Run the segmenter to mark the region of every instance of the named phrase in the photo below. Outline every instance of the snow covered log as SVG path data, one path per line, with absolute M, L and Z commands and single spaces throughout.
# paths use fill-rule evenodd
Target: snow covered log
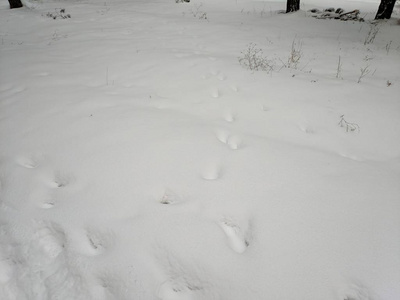
M 344 10 L 340 8 L 336 9 L 332 8 L 328 8 L 330 9 L 325 9 L 322 13 L 321 11 L 317 9 L 312 9 L 308 11 L 314 14 L 312 16 L 318 19 L 339 19 L 343 21 L 347 21 L 350 20 L 363 22 L 364 20 L 365 19 L 359 17 L 360 12 L 358 9 L 348 12 L 344 12 Z

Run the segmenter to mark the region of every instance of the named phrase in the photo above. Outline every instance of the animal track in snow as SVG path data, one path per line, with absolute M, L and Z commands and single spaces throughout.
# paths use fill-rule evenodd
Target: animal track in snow
M 182 199 L 175 193 L 171 190 L 169 189 L 165 189 L 165 191 L 160 201 L 160 203 L 165 204 L 172 204 L 182 202 Z
M 51 201 L 46 201 L 41 204 L 40 207 L 44 208 L 45 209 L 49 209 L 54 207 L 55 206 L 55 202 L 54 202 L 50 200 Z
M 223 73 L 220 72 L 217 76 L 218 79 L 222 81 L 226 80 L 227 78 L 227 76 Z
M 111 231 L 104 231 L 88 230 L 87 233 L 87 237 L 90 243 L 90 245 L 96 252 L 96 254 L 99 254 L 103 252 L 114 244 L 115 238 L 114 233 Z
M 36 231 L 32 241 L 35 245 L 35 247 L 39 248 L 48 258 L 55 259 L 63 251 L 65 247 L 66 239 L 64 231 L 58 225 L 54 223 L 50 223 Z
M 110 232 L 106 233 L 93 230 L 87 230 L 86 235 L 86 236 L 89 248 L 87 249 L 90 250 L 88 254 L 93 255 L 98 255 L 102 253 L 112 244 L 113 244 L 114 239 L 114 235 Z
M 236 115 L 229 110 L 225 110 L 227 111 L 224 111 L 223 116 L 224 120 L 230 123 L 236 121 Z
M 201 175 L 203 179 L 208 180 L 215 180 L 221 177 L 222 173 L 222 170 L 220 164 L 216 162 L 209 162 L 204 165 Z
M 197 291 L 201 291 L 202 289 L 201 287 L 193 286 L 185 282 L 172 281 L 168 280 L 161 285 L 158 291 L 158 297 L 163 300 L 189 300 L 193 299 L 193 294 Z
M 202 76 L 203 79 L 208 79 L 212 77 L 216 77 L 218 80 L 223 81 L 227 79 L 227 76 L 223 73 L 217 70 L 213 70 L 208 73 Z
M 229 131 L 225 129 L 219 129 L 217 130 L 216 131 L 216 136 L 219 141 L 225 144 L 226 144 L 230 135 Z
M 32 190 L 29 194 L 29 201 L 36 206 L 43 209 L 49 209 L 54 207 L 56 203 L 55 199 L 54 198 L 54 191 L 49 190 L 48 188 L 49 186 L 43 186 L 42 184 L 38 184 L 36 188 Z M 54 187 L 54 183 L 50 183 L 50 189 Z
M 242 145 L 242 140 L 239 136 L 230 134 L 229 131 L 222 129 L 220 129 L 216 131 L 216 136 L 219 141 L 229 146 L 230 149 L 235 150 L 239 149 Z
M 83 231 L 76 231 L 70 233 L 70 238 L 72 246 L 70 246 L 75 248 L 77 252 L 79 252 L 84 255 L 91 256 L 95 256 L 99 255 L 103 253 L 114 244 L 115 237 L 113 232 L 109 231 L 102 231 L 95 229 L 90 228 Z
M 355 284 L 353 283 L 343 289 L 339 293 L 339 299 L 348 300 L 370 300 L 374 298 L 370 293 L 367 288 L 360 284 Z
M 92 251 L 91 250 L 91 255 L 98 255 L 104 251 L 104 249 L 103 245 L 100 240 L 97 239 L 97 237 L 93 237 L 88 235 L 87 237 L 89 242 L 90 248 Z
M 235 135 L 228 137 L 228 141 L 227 143 L 229 147 L 233 150 L 236 150 L 240 148 L 242 144 L 242 141 L 240 137 Z
M 31 157 L 20 157 L 15 161 L 21 166 L 29 169 L 36 168 L 39 164 L 39 160 L 35 158 Z
M 219 98 L 221 95 L 221 93 L 218 88 L 214 88 L 216 89 L 212 89 L 211 92 L 211 96 L 214 98 Z
M 59 224 L 52 222 L 39 222 L 32 226 L 32 232 L 30 240 L 21 245 L 21 251 L 23 251 L 22 263 L 17 271 L 23 285 L 29 284 L 35 291 L 45 291 L 46 299 L 88 299 L 85 291 L 82 286 L 81 276 L 77 272 L 79 271 L 74 262 L 73 257 L 69 251 L 69 246 L 67 237 L 63 229 Z
M 350 154 L 344 152 L 340 152 L 339 155 L 347 159 L 348 159 L 359 162 L 365 161 L 365 159 L 361 157 L 351 154 Z
M 184 264 L 176 257 L 164 249 L 163 254 L 159 261 L 161 264 L 165 279 L 165 281 L 160 284 L 157 295 L 161 300 L 181 300 L 204 299 L 215 299 L 210 295 L 209 284 L 201 279 L 197 276 L 197 268 L 193 268 L 193 264 Z
M 235 92 L 239 92 L 239 90 L 238 86 L 234 85 L 231 85 L 230 88 Z
M 303 133 L 311 134 L 315 133 L 315 130 L 310 127 L 306 125 L 300 125 L 299 127 L 301 131 L 305 132 Z
M 127 289 L 126 288 L 126 284 L 123 279 L 115 274 L 109 272 L 105 272 L 95 279 L 98 283 L 95 292 L 96 299 L 117 299 L 126 293 Z M 124 296 L 123 299 L 127 299 Z
M 71 183 L 72 179 L 73 178 L 63 173 L 59 172 L 57 172 L 54 177 L 54 182 L 53 180 L 52 186 L 56 188 L 61 188 L 65 187 Z
M 243 232 L 243 231 L 232 219 L 228 218 L 222 218 L 219 223 L 220 227 L 222 228 L 228 239 L 229 244 L 231 248 L 231 249 L 240 254 L 244 252 L 247 248 L 250 245 L 249 240 L 246 236 L 247 234 Z
M 261 110 L 265 112 L 269 111 L 270 110 L 268 106 L 264 105 L 261 105 Z

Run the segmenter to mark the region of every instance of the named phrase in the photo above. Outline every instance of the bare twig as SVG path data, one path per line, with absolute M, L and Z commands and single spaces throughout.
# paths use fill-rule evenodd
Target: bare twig
M 336 78 L 342 78 L 341 74 L 342 68 L 341 56 L 339 55 L 338 63 L 337 68 Z
M 370 29 L 366 36 L 364 41 L 364 45 L 370 44 L 373 43 L 380 29 L 380 27 L 377 23 L 375 24 L 370 24 Z
M 296 69 L 299 63 L 302 56 L 302 43 L 300 40 L 297 44 L 295 40 L 295 38 L 292 42 L 292 45 L 290 54 L 288 60 L 288 67 L 291 68 Z
M 241 55 L 238 59 L 240 64 L 246 68 L 253 71 L 259 71 L 259 70 L 268 72 L 273 71 L 274 63 L 266 57 L 263 54 L 263 53 L 262 49 L 258 48 L 256 44 L 252 43 L 250 43 L 245 51 L 241 52 L 242 56 Z
M 363 78 L 370 73 L 369 65 L 365 66 L 364 68 L 360 68 L 360 70 L 361 72 L 358 80 L 357 83 L 360 83 L 362 78 Z
M 341 127 L 346 129 L 346 132 L 360 132 L 360 128 L 358 124 L 348 122 L 344 119 L 344 115 L 341 115 L 340 118 L 341 118 L 339 123 L 337 124 Z

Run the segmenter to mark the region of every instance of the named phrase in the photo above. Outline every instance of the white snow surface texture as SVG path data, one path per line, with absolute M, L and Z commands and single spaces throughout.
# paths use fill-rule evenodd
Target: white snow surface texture
M 396 6 L 392 20 L 372 23 L 379 1 L 302 1 L 301 11 L 291 14 L 280 14 L 286 1 L 193 0 L 189 3 L 177 3 L 173 0 L 43 1 L 26 2 L 24 8 L 10 10 L 7 1 L 0 2 L 0 299 L 191 300 L 280 300 L 400 300 L 400 41 L 399 10 Z M 313 19 L 308 9 L 342 6 L 347 11 L 359 9 L 366 22 Z M 242 59 L 250 48 L 259 51 L 254 55 L 269 65 L 265 71 L 247 70 Z

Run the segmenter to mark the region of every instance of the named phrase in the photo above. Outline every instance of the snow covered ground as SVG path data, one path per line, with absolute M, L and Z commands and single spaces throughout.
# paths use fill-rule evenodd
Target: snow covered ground
M 193 0 L 189 3 L 177 3 L 173 0 L 42 1 L 28 3 L 31 8 L 9 10 L 7 0 L 0 4 L 0 299 L 91 299 L 234 300 L 255 299 L 400 300 L 400 32 L 398 7 L 390 21 L 371 24 L 380 1 L 302 1 L 301 11 L 287 15 L 278 14 L 285 6 L 285 1 L 215 0 Z M 314 19 L 307 9 L 332 7 L 360 9 L 366 23 Z M 273 71 L 250 71 L 238 62 L 252 46 Z M 53 19 L 47 14 L 71 16 Z

